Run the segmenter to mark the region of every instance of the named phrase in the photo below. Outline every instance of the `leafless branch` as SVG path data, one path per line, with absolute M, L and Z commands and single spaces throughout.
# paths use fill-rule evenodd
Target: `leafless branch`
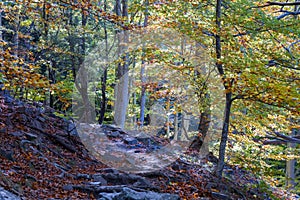
M 300 136 L 294 136 L 292 137 L 275 131 L 273 132 L 267 132 L 268 135 L 275 135 L 273 136 L 269 136 L 257 138 L 252 139 L 256 142 L 262 142 L 263 145 L 280 145 L 290 143 L 295 143 L 300 144 Z
M 293 16 L 300 15 L 300 11 L 294 12 L 282 10 L 283 11 L 279 11 L 284 13 L 276 18 L 279 20 L 291 15 Z
M 271 1 L 267 2 L 266 4 L 253 7 L 251 8 L 262 8 L 270 6 L 283 6 L 281 7 L 288 6 L 295 6 L 300 5 L 300 2 L 299 1 L 293 2 L 269 2 Z
M 291 46 L 292 48 L 295 44 L 300 43 L 300 40 L 298 40 L 292 43 L 288 46 L 288 49 L 291 49 Z
M 271 132 L 268 132 L 269 135 L 276 135 L 277 138 L 276 139 L 282 140 L 286 142 L 292 143 L 296 143 L 300 144 L 300 139 L 299 139 L 295 137 L 290 136 L 280 133 L 276 131 L 272 131 L 274 132 L 269 133 Z
M 294 1 L 296 2 L 267 2 L 267 4 L 265 5 L 274 6 L 272 5 L 279 6 L 291 6 L 300 5 L 300 2 L 298 1 Z

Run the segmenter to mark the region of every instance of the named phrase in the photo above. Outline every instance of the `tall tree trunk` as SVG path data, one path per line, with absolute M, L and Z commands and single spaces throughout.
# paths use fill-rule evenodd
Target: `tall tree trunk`
M 215 48 L 216 52 L 216 66 L 221 77 L 222 77 L 225 90 L 229 92 L 226 93 L 224 118 L 221 138 L 219 152 L 219 159 L 216 171 L 216 175 L 220 178 L 222 177 L 222 174 L 225 162 L 225 158 L 226 146 L 228 135 L 229 126 L 230 118 L 231 102 L 232 98 L 232 94 L 230 91 L 231 85 L 227 82 L 222 63 L 220 62 L 222 49 L 221 46 L 221 40 L 220 36 L 221 32 L 221 13 L 222 0 L 217 0 L 216 7 L 216 23 L 217 33 L 215 37 L 216 39 L 216 44 Z
M 49 30 L 48 23 L 48 15 L 46 11 L 47 7 L 47 1 L 45 0 L 43 1 L 42 18 L 44 23 L 43 24 L 43 36 L 45 41 L 48 41 L 48 34 Z M 46 96 L 45 100 L 45 104 L 48 106 L 53 107 L 54 99 L 54 98 L 49 88 L 49 95 L 48 99 Z M 52 85 L 53 83 L 53 72 L 51 64 L 49 65 L 51 66 L 47 65 L 48 77 L 48 78 L 51 82 Z
M 80 69 L 77 74 L 78 79 L 79 83 L 76 81 L 75 83 L 76 87 L 81 95 L 83 107 L 83 111 L 81 116 L 80 118 L 80 122 L 90 123 L 95 122 L 95 118 L 93 109 L 94 109 L 89 99 L 88 90 L 88 68 L 87 70 L 84 62 L 86 47 L 85 33 L 83 32 L 82 35 L 81 39 L 81 43 L 78 48 L 81 55 L 79 59 Z M 82 30 L 84 31 L 87 23 L 87 17 L 84 13 L 84 10 L 82 10 L 81 18 L 81 22 Z
M 19 60 L 19 38 L 20 22 L 20 11 L 18 7 L 15 12 L 16 12 L 16 19 L 14 29 L 14 36 L 13 40 L 14 44 L 13 53 L 16 60 Z M 18 96 L 22 101 L 23 97 L 23 88 L 22 86 L 20 87 L 16 87 L 15 92 L 15 96 Z M 19 88 L 19 93 L 18 91 Z
M 0 55 L 1 57 L 0 58 L 2 58 L 4 49 L 3 48 L 2 42 L 5 42 L 3 41 L 2 26 L 2 14 L 3 10 L 1 8 L 0 11 L 0 43 L 1 41 L 0 50 Z
M 115 124 L 120 127 L 123 128 L 125 127 L 126 113 L 128 104 L 129 96 L 128 98 L 129 82 L 128 70 L 127 55 L 122 58 L 125 60 L 124 64 L 119 63 L 118 67 L 118 71 L 117 74 L 118 82 L 115 87 L 115 93 L 114 118 Z
M 145 109 L 146 99 L 146 87 L 145 82 L 146 84 L 145 71 L 145 61 L 143 57 L 145 52 L 143 52 L 142 59 L 140 75 L 141 83 L 142 83 L 141 96 L 140 114 L 140 118 L 139 123 L 140 121 L 140 126 L 143 126 L 144 124 Z M 146 4 L 145 17 L 143 27 L 146 27 L 148 24 L 148 0 L 146 0 Z M 144 43 L 143 45 L 143 51 L 144 51 Z
M 73 79 L 76 80 L 77 72 L 78 68 L 77 67 L 75 53 L 75 45 L 74 41 L 75 42 L 73 37 L 72 32 L 68 31 L 68 37 L 67 41 L 68 41 L 71 54 L 71 59 L 72 71 Z M 66 26 L 70 26 L 72 27 L 74 25 L 73 20 L 73 16 L 72 9 L 68 14 L 67 16 L 69 20 L 66 22 Z M 69 29 L 72 30 L 72 29 L 73 28 Z
M 107 74 L 107 68 L 105 65 L 105 67 L 102 78 L 101 79 L 101 94 L 102 98 L 101 99 L 100 112 L 99 116 L 98 123 L 101 124 L 103 123 L 106 110 L 106 105 L 107 101 L 106 94 Z M 109 49 L 108 46 L 108 37 L 106 25 L 106 22 L 104 22 L 104 30 L 105 44 L 105 48 L 106 58 L 108 58 Z M 106 13 L 107 7 L 107 1 L 105 0 L 104 3 L 104 10 Z
M 228 138 L 228 133 L 230 120 L 231 104 L 231 98 L 232 94 L 227 92 L 226 97 L 225 114 L 222 131 L 221 140 L 219 150 L 219 159 L 216 173 L 219 178 L 223 177 L 222 176 L 223 169 L 225 164 L 225 160 L 226 146 Z
M 20 20 L 20 16 L 19 12 L 20 12 L 18 8 L 16 12 L 16 16 L 17 14 L 16 18 L 17 20 L 15 24 L 14 37 L 14 55 L 16 59 L 19 57 L 19 36 Z
M 3 60 L 3 56 L 4 50 L 2 41 L 3 42 L 4 42 L 2 32 L 2 9 L 0 9 L 0 44 L 1 42 L 0 47 L 0 60 Z M 0 92 L 1 92 L 4 85 L 3 84 L 1 80 L 0 81 Z M 0 73 L 2 73 L 1 69 L 0 72 Z M 1 75 L 3 74 L 0 75 L 0 77 L 2 77 Z
M 122 55 L 120 55 L 120 54 L 125 52 L 125 47 L 121 47 L 120 43 L 128 43 L 128 33 L 124 32 L 124 34 L 122 34 L 123 38 L 122 39 L 120 34 L 118 37 L 119 46 L 119 55 L 122 56 L 123 58 L 123 62 L 118 64 L 116 77 L 118 80 L 118 82 L 115 87 L 115 95 L 114 116 L 114 121 L 116 125 L 122 128 L 126 127 L 125 126 L 126 114 L 129 98 L 128 94 L 129 88 L 129 81 L 128 68 L 129 70 L 128 54 Z M 123 17 L 128 17 L 128 9 L 127 0 L 122 0 L 123 10 L 122 8 L 122 13 Z M 116 5 L 115 7 L 116 13 L 119 17 L 121 13 L 121 4 L 120 0 L 116 0 Z
M 141 128 L 144 124 L 145 111 L 146 99 L 146 87 L 145 83 L 146 85 L 145 70 L 145 62 L 143 58 L 142 59 L 140 75 L 141 83 L 142 84 L 141 87 L 141 98 L 140 102 L 141 100 L 140 111 L 140 117 L 139 121 Z
M 51 84 L 55 84 L 56 80 L 55 75 L 55 70 L 52 69 L 56 67 L 56 62 L 54 60 L 50 62 L 50 66 L 47 66 L 48 70 L 48 75 L 49 79 L 51 82 Z M 54 97 L 51 93 L 50 91 L 49 102 L 49 106 L 53 108 L 54 106 Z

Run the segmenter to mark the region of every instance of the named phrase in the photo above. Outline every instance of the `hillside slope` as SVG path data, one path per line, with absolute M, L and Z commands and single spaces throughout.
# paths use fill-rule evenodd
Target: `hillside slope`
M 236 167 L 226 166 L 225 172 L 229 178 L 219 181 L 211 171 L 217 162 L 216 158 L 210 153 L 206 158 L 200 159 L 192 151 L 172 164 L 158 171 L 139 174 L 129 174 L 109 167 L 93 158 L 81 142 L 72 123 L 66 119 L 56 116 L 51 109 L 39 107 L 36 103 L 25 103 L 2 94 L 0 100 L 0 186 L 24 199 L 180 199 L 272 199 L 265 191 L 261 191 L 254 186 L 259 182 L 253 175 Z M 284 194 L 277 190 L 277 196 L 288 199 Z M 189 162 L 190 158 L 197 160 L 197 164 Z M 124 131 L 117 129 L 113 132 L 119 131 L 126 135 Z M 114 128 L 106 125 L 106 129 Z

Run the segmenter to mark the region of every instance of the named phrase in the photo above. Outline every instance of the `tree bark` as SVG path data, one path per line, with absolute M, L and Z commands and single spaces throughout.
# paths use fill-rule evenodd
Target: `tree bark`
M 100 124 L 102 124 L 104 120 L 106 109 L 106 105 L 107 101 L 106 94 L 107 71 L 107 67 L 105 65 L 105 67 L 102 78 L 101 79 L 101 96 L 102 96 L 100 108 L 100 112 L 98 122 Z M 104 22 L 104 28 L 105 46 L 106 58 L 108 58 L 108 50 L 109 52 L 108 45 L 108 37 L 106 25 L 106 22 Z M 107 1 L 105 0 L 104 3 L 104 12 L 106 12 L 107 8 Z
M 296 185 L 295 180 L 296 176 L 295 173 L 296 159 L 286 160 L 286 186 L 288 190 L 292 190 L 294 189 Z M 296 147 L 296 143 L 287 143 L 287 147 L 291 149 L 294 149 Z M 296 135 L 297 130 L 293 128 L 291 136 L 293 136 L 292 137 Z
M 143 57 L 144 56 L 144 52 L 143 52 L 142 59 L 140 75 L 141 83 L 142 83 L 141 90 L 141 97 L 140 114 L 140 118 L 139 120 L 141 128 L 144 124 L 145 109 L 146 99 L 146 88 L 145 67 L 145 61 Z M 143 27 L 146 27 L 148 24 L 148 0 L 146 2 L 146 6 L 145 17 Z M 143 45 L 143 49 L 144 51 L 144 43 Z
M 224 121 L 223 124 L 221 140 L 220 144 L 219 153 L 219 159 L 216 173 L 219 178 L 223 177 L 222 176 L 223 169 L 225 164 L 225 159 L 226 147 L 228 136 L 229 125 L 230 121 L 231 99 L 232 94 L 231 93 L 227 93 L 226 96 L 225 115 Z
M 230 92 L 231 86 L 227 82 L 222 63 L 220 62 L 222 49 L 221 46 L 221 39 L 220 35 L 221 31 L 221 10 L 222 0 L 217 0 L 216 7 L 216 23 L 217 33 L 215 37 L 216 39 L 216 48 L 215 46 L 217 60 L 216 61 L 216 66 L 220 75 L 222 78 L 224 87 L 227 93 L 226 92 L 225 110 L 224 115 L 225 115 L 223 124 L 222 133 L 219 151 L 219 159 L 216 171 L 216 175 L 220 178 L 222 178 L 222 174 L 225 162 L 225 158 L 226 146 L 228 135 L 229 126 L 230 118 L 230 114 L 232 95 L 231 90 Z
M 128 93 L 129 89 L 129 77 L 128 72 L 129 68 L 128 59 L 128 55 L 126 52 L 125 55 L 120 55 L 121 54 L 125 52 L 125 47 L 121 46 L 121 42 L 125 44 L 127 44 L 128 40 L 128 36 L 126 32 L 125 31 L 123 35 L 122 33 L 123 38 L 122 39 L 120 34 L 118 37 L 119 47 L 119 55 L 123 57 L 123 63 L 118 64 L 116 77 L 118 81 L 115 88 L 115 95 L 114 116 L 114 121 L 116 125 L 122 128 L 125 128 L 126 113 L 128 105 L 129 99 Z M 123 17 L 128 17 L 128 9 L 127 0 L 122 0 L 123 7 L 122 12 Z M 119 17 L 121 14 L 121 4 L 120 0 L 116 0 L 116 5 L 115 7 L 116 13 Z
M 3 56 L 3 54 L 4 48 L 3 50 L 3 46 L 1 43 L 0 48 L 0 58 L 4 57 Z M 1 8 L 0 10 L 0 27 L 2 28 L 2 12 L 3 12 Z M 1 28 L 0 30 L 0 42 L 4 42 L 3 39 L 2 29 Z
M 77 73 L 77 81 L 75 81 L 76 88 L 77 88 L 82 98 L 83 110 L 80 117 L 80 122 L 89 123 L 94 123 L 95 121 L 95 116 L 93 110 L 94 108 L 91 103 L 89 99 L 88 90 L 88 69 L 86 69 L 84 61 L 85 57 L 86 45 L 85 34 L 83 31 L 81 39 L 81 42 L 79 46 L 79 51 L 81 55 L 79 59 L 79 63 L 80 67 L 79 71 Z M 81 25 L 83 30 L 85 30 L 85 27 L 87 23 L 87 18 L 82 9 L 81 20 Z

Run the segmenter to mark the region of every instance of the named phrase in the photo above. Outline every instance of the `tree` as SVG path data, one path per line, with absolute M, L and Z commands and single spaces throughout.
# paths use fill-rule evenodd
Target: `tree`
M 116 73 L 116 77 L 118 81 L 115 87 L 115 93 L 114 114 L 114 122 L 119 126 L 123 128 L 124 128 L 125 124 L 127 107 L 128 105 L 128 95 L 129 79 L 128 72 L 129 68 L 128 54 L 124 52 L 126 51 L 122 45 L 120 44 L 122 43 L 126 43 L 128 42 L 127 33 L 121 31 L 122 34 L 118 34 L 118 39 L 119 55 L 122 56 L 123 61 L 122 63 L 118 63 L 118 65 Z M 116 0 L 115 10 L 117 15 L 117 16 L 121 16 L 127 18 L 128 16 L 128 9 L 127 0 L 122 0 L 122 9 L 121 8 L 121 2 L 120 0 Z
M 299 104 L 299 43 L 299 1 L 250 1 L 242 0 L 236 1 L 218 0 L 215 4 L 209 1 L 192 2 L 181 0 L 169 2 L 131 2 L 116 0 L 115 2 L 107 1 L 103 7 L 96 1 L 88 1 L 66 2 L 62 1 L 38 2 L 25 1 L 21 5 L 15 1 L 1 2 L 0 23 L 3 28 L 0 31 L 1 52 L 0 81 L 5 80 L 5 86 L 16 97 L 40 101 L 66 113 L 71 104 L 71 94 L 75 77 L 82 73 L 82 84 L 76 85 L 84 101 L 82 109 L 93 110 L 94 108 L 88 100 L 90 96 L 97 96 L 95 107 L 100 112 L 98 122 L 103 123 L 111 121 L 104 116 L 112 116 L 111 109 L 113 98 L 113 83 L 115 78 L 120 82 L 115 88 L 115 120 L 117 124 L 124 127 L 126 114 L 129 100 L 128 91 L 128 72 L 131 66 L 131 56 L 122 44 L 127 42 L 127 37 L 124 31 L 142 28 L 141 22 L 156 29 L 168 27 L 184 34 L 206 49 L 209 53 L 222 82 L 226 99 L 221 140 L 219 151 L 219 161 L 216 173 L 221 177 L 225 161 L 233 162 L 264 175 L 269 176 L 268 165 L 275 162 L 279 167 L 279 160 L 288 160 L 288 156 L 279 152 L 286 149 L 287 143 L 299 143 L 300 137 L 290 135 L 292 128 L 298 128 Z M 173 128 L 178 137 L 188 128 L 186 118 L 192 117 L 178 106 L 175 101 L 181 97 L 170 83 L 166 82 L 167 88 L 160 88 L 159 82 L 153 82 L 143 79 L 145 75 L 143 68 L 138 72 L 142 80 L 141 89 L 136 90 L 134 104 L 141 98 L 139 111 L 141 124 L 147 108 L 151 108 L 155 96 L 164 103 L 163 107 L 169 111 L 168 115 L 174 117 L 174 123 L 168 118 L 166 129 L 171 133 Z M 115 29 L 119 31 L 120 62 L 110 64 L 118 67 L 106 69 L 94 92 L 86 82 L 85 70 L 78 72 L 79 66 L 84 64 L 87 53 L 97 45 L 97 41 L 103 38 L 106 42 L 104 47 L 107 54 L 110 48 L 107 43 L 114 39 Z M 186 63 L 179 62 L 174 53 L 165 55 L 158 50 L 145 46 L 144 52 L 134 52 L 134 63 L 156 62 L 161 64 L 160 68 L 168 72 L 157 78 L 177 79 L 170 71 L 176 69 L 201 94 L 208 103 L 213 98 L 212 94 L 203 91 L 202 82 L 192 81 L 196 78 Z M 199 132 L 205 135 L 211 117 L 208 106 L 201 114 L 199 121 Z M 203 143 L 203 138 L 198 137 L 198 146 Z M 111 4 L 115 4 L 114 13 L 110 12 Z M 260 170 L 254 163 L 263 163 Z M 146 74 L 154 74 L 155 70 L 148 70 Z M 181 130 L 177 126 L 180 122 L 181 115 Z M 240 162 L 239 157 L 247 157 Z M 295 151 L 299 150 L 296 144 Z

